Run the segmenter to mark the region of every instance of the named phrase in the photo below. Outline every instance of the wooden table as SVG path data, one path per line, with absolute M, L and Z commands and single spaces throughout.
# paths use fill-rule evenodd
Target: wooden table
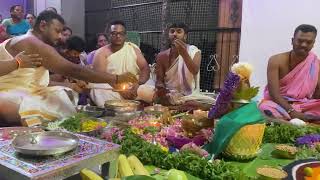
M 76 134 L 80 139 L 78 148 L 63 155 L 46 157 L 34 157 L 26 156 L 16 153 L 11 144 L 12 139 L 0 139 L 0 179 L 16 180 L 22 180 L 26 179 L 31 180 L 43 179 L 50 180 L 58 180 L 67 178 L 79 173 L 82 168 L 93 168 L 102 165 L 102 169 L 101 169 L 103 177 L 107 176 L 108 170 L 108 163 L 118 158 L 120 146 L 109 142 L 86 136 Z M 0 136 L 5 131 L 9 131 L 5 128 L 0 128 Z M 15 131 L 19 132 L 19 128 L 17 127 Z M 10 132 L 13 131 L 11 127 Z M 25 129 L 21 130 L 25 132 Z

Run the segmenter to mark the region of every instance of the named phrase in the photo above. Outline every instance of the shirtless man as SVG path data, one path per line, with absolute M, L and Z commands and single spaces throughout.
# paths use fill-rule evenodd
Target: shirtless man
M 44 11 L 39 14 L 36 20 L 33 30 L 29 31 L 26 35 L 19 36 L 8 40 L 0 44 L 2 56 L 8 57 L 10 56 L 14 56 L 23 51 L 29 54 L 38 54 L 43 58 L 42 63 L 43 68 L 41 67 L 29 73 L 31 73 L 30 77 L 24 77 L 14 75 L 19 74 L 30 70 L 26 69 L 19 69 L 7 75 L 3 78 L 12 79 L 11 83 L 4 79 L 2 83 L 0 76 L 0 83 L 5 84 L 0 87 L 0 96 L 2 92 L 3 94 L 0 105 L 0 115 L 4 119 L 10 121 L 20 121 L 20 115 L 16 113 L 19 111 L 19 103 L 12 104 L 12 101 L 6 103 L 5 99 L 9 97 L 6 93 L 17 90 L 12 86 L 20 86 L 16 88 L 23 89 L 24 93 L 27 93 L 30 100 L 35 97 L 29 93 L 37 88 L 43 88 L 42 85 L 47 86 L 49 80 L 48 73 L 46 69 L 59 74 L 81 80 L 99 83 L 109 83 L 113 85 L 117 83 L 128 82 L 136 82 L 136 77 L 129 73 L 118 75 L 114 75 L 104 72 L 95 72 L 89 69 L 76 64 L 74 64 L 65 59 L 57 53 L 55 49 L 51 46 L 58 42 L 64 25 L 64 19 L 59 15 L 50 11 Z M 28 78 L 27 80 L 32 81 L 28 84 L 23 84 L 27 82 L 19 81 L 20 84 L 14 83 L 18 80 L 15 78 Z M 45 117 L 56 117 L 60 115 L 58 110 L 55 112 L 49 112 L 55 114 Z M 61 104 L 60 109 L 64 102 L 69 101 L 64 98 L 60 98 Z M 70 111 L 65 113 L 66 115 L 72 113 L 70 102 L 69 104 Z M 10 112 L 3 110 L 6 109 L 10 109 Z M 52 106 L 58 103 L 51 103 Z M 35 81 L 31 79 L 40 79 Z M 43 77 L 39 78 L 40 74 Z M 21 103 L 20 105 L 20 112 L 21 110 Z M 42 101 L 37 104 L 43 103 Z M 41 108 L 47 107 L 46 105 Z M 48 107 L 52 109 L 54 107 Z
M 188 30 L 187 26 L 183 23 L 173 23 L 169 28 L 169 38 L 171 47 L 168 49 L 159 53 L 156 60 L 156 81 L 155 85 L 157 90 L 156 93 L 156 98 L 161 102 L 159 103 L 167 105 L 170 104 L 174 104 L 174 96 L 180 96 L 178 97 L 189 95 L 196 90 L 200 91 L 199 82 L 199 77 L 201 58 L 201 52 L 196 46 L 190 45 L 186 43 Z
M 317 33 L 315 26 L 303 24 L 296 28 L 292 40 L 293 49 L 291 51 L 278 54 L 273 56 L 269 59 L 267 71 L 268 84 L 265 89 L 264 98 L 258 107 L 267 115 L 288 120 L 295 118 L 308 121 L 320 120 L 320 100 L 314 99 L 316 94 L 316 88 L 320 86 L 319 69 L 319 61 L 316 55 L 311 52 L 314 44 Z

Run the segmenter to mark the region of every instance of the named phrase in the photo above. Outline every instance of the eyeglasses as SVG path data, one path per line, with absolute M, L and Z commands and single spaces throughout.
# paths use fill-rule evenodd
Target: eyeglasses
M 122 37 L 124 37 L 126 34 L 126 32 L 112 32 L 109 34 L 113 37 L 117 37 L 118 35 Z

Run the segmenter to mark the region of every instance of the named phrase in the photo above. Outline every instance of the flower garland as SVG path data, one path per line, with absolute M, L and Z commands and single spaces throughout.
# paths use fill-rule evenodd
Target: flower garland
M 235 91 L 239 85 L 240 81 L 240 76 L 237 75 L 237 74 L 230 72 L 227 77 L 228 78 L 224 81 L 224 85 L 220 92 L 219 97 L 218 95 L 216 103 L 210 110 L 208 116 L 210 119 L 219 118 L 225 114 L 229 109 L 229 105 L 233 97 L 233 95 Z

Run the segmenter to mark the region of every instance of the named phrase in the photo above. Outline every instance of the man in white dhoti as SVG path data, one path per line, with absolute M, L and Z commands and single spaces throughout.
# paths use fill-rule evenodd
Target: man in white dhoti
M 146 100 L 143 98 L 150 94 L 149 100 L 152 101 L 153 92 L 153 88 L 151 88 L 151 94 L 145 90 L 149 88 L 143 85 L 149 79 L 150 73 L 150 69 L 148 65 L 139 48 L 134 44 L 130 42 L 125 42 L 126 38 L 126 33 L 125 24 L 121 21 L 115 21 L 110 24 L 109 30 L 110 44 L 102 47 L 96 51 L 93 62 L 93 69 L 98 72 L 106 72 L 112 74 L 120 74 L 124 73 L 129 72 L 137 76 L 138 82 L 132 85 L 132 88 L 129 90 L 120 92 L 116 92 L 107 89 L 113 89 L 109 84 L 93 84 L 94 88 L 91 90 L 90 94 L 91 98 L 97 106 L 103 107 L 106 100 L 110 100 L 133 99 L 142 96 L 142 100 Z
M 191 95 L 193 93 L 200 91 L 199 83 L 200 75 L 201 51 L 195 46 L 186 43 L 188 30 L 187 26 L 183 23 L 173 23 L 169 28 L 169 32 L 170 48 L 166 50 L 159 53 L 156 60 L 156 93 L 155 100 L 165 105 L 173 104 L 177 104 L 179 99 L 183 96 Z
M 21 119 L 29 125 L 34 124 L 39 121 L 51 121 L 70 116 L 75 112 L 74 104 L 69 99 L 63 87 L 48 87 L 49 81 L 49 74 L 48 70 L 63 75 L 90 82 L 105 82 L 114 84 L 116 83 L 136 81 L 136 77 L 131 74 L 125 74 L 116 76 L 107 73 L 95 72 L 91 70 L 72 63 L 66 60 L 56 52 L 56 50 L 50 45 L 54 45 L 59 40 L 64 24 L 63 18 L 59 15 L 50 11 L 44 11 L 39 14 L 36 20 L 33 30 L 29 31 L 27 34 L 9 39 L 0 44 L 0 60 L 13 59 L 13 56 L 23 51 L 30 54 L 38 54 L 43 58 L 41 67 L 37 68 L 20 68 L 0 77 L 0 120 L 10 123 L 19 123 Z

